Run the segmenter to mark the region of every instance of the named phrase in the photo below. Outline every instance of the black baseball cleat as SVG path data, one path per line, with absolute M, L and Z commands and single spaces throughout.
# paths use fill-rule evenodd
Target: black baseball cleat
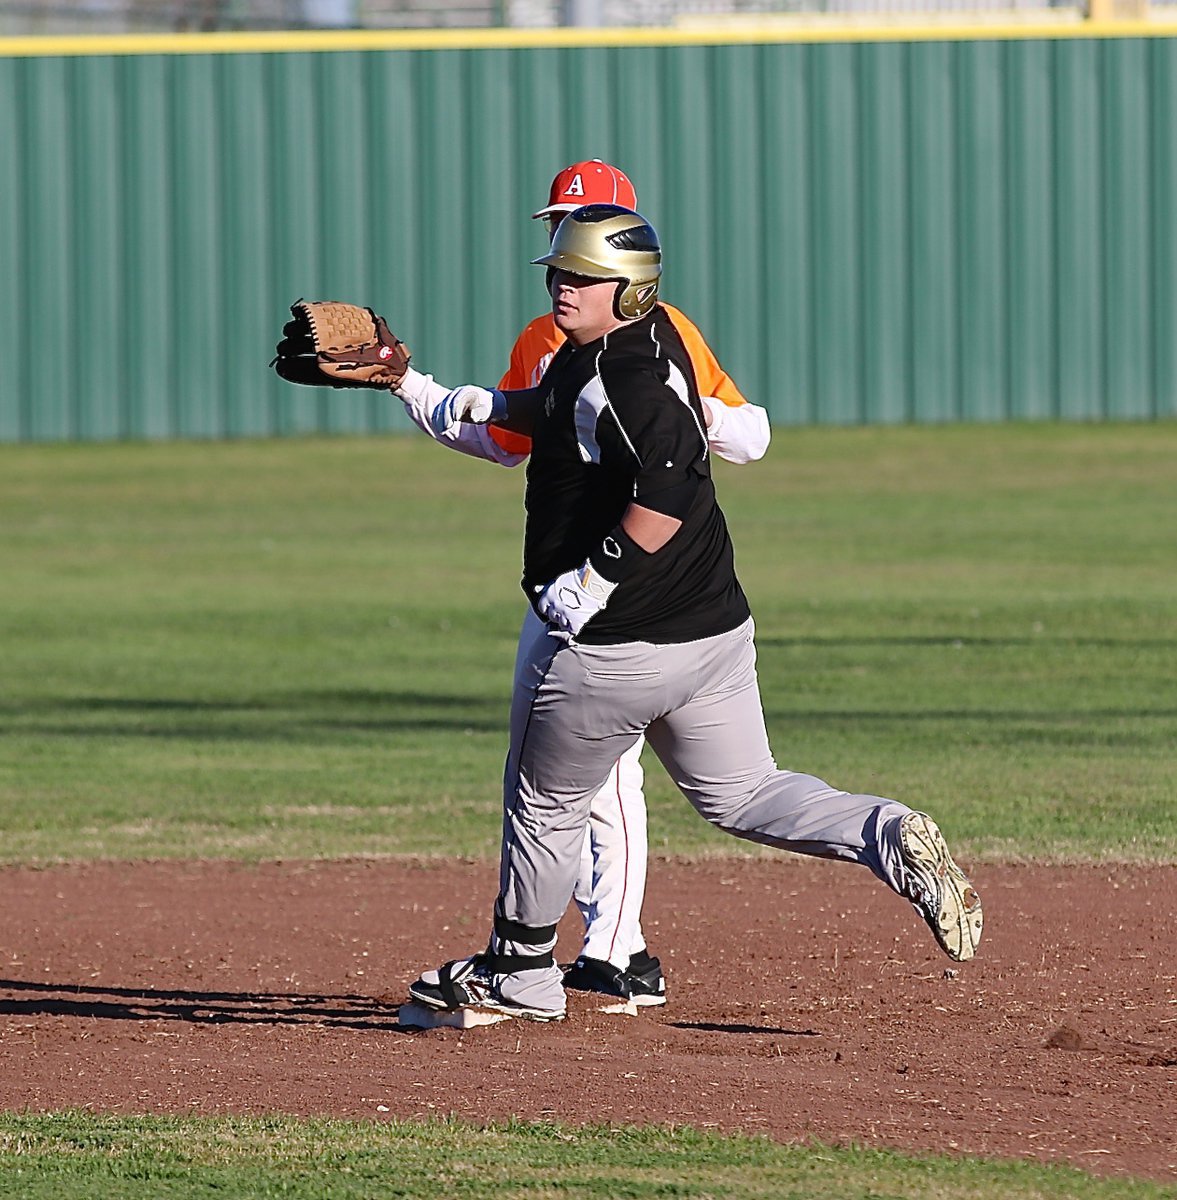
M 647 995 L 661 997 L 660 1003 L 665 1003 L 666 987 L 664 975 L 658 958 L 650 955 L 646 949 L 631 955 L 627 972 L 641 983 Z
M 621 969 L 608 962 L 585 956 L 581 956 L 565 970 L 564 985 L 569 989 L 600 994 L 641 1006 L 660 1006 L 666 1003 L 665 981 L 658 960 L 647 953 L 631 956 L 629 969 Z

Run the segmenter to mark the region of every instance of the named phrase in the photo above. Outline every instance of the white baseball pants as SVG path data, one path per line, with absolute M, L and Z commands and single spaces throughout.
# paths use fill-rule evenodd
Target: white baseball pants
M 585 923 L 585 938 L 579 953 L 626 969 L 631 956 L 647 948 L 640 921 L 646 883 L 648 855 L 647 814 L 643 788 L 644 774 L 640 759 L 645 738 L 640 738 L 614 763 L 603 786 L 592 797 L 574 892 L 575 901 Z M 537 639 L 545 638 L 548 627 L 529 607 L 521 630 L 515 665 L 516 690 Z
M 617 761 L 644 733 L 676 785 L 704 818 L 737 837 L 799 853 L 863 864 L 897 892 L 903 884 L 897 825 L 911 809 L 895 800 L 841 791 L 813 776 L 777 768 L 768 743 L 755 668 L 752 619 L 729 633 L 678 646 L 635 643 L 601 647 L 570 643 L 542 631 L 522 655 L 511 712 L 511 742 L 504 782 L 504 829 L 493 950 L 518 962 L 553 951 L 556 925 L 573 895 L 592 801 Z M 503 992 L 526 1002 L 557 1007 L 562 1003 L 560 971 L 554 967 L 515 970 L 502 981 Z

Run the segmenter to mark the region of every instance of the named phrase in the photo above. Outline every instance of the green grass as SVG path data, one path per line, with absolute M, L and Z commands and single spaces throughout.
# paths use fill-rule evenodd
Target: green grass
M 0 448 L 0 861 L 35 862 L 94 857 L 494 854 L 510 674 L 523 597 L 517 588 L 523 476 L 445 453 L 417 438 Z M 762 688 L 777 760 L 845 787 L 895 796 L 932 811 L 969 858 L 1177 859 L 1172 802 L 1177 786 L 1177 538 L 1177 424 L 778 431 L 766 462 L 716 470 L 742 577 L 757 616 Z M 747 853 L 694 816 L 648 755 L 653 847 L 680 854 Z
M 0 1114 L 0 1196 L 34 1200 L 93 1200 L 97 1198 L 189 1200 L 211 1197 L 349 1200 L 408 1197 L 418 1200 L 544 1200 L 548 1198 L 726 1200 L 1156 1200 L 1175 1195 L 1172 1189 L 1136 1180 L 1100 1180 L 1067 1168 L 960 1158 L 917 1158 L 886 1151 L 781 1146 L 761 1138 L 724 1136 L 682 1128 L 591 1128 L 572 1130 L 545 1124 L 518 1123 L 481 1129 L 454 1122 L 353 1122 L 275 1118 L 214 1119 L 104 1116 L 70 1112 L 46 1115 Z
M 0 862 L 211 855 L 248 858 L 359 854 L 491 854 L 495 851 L 508 688 L 522 598 L 517 587 L 523 475 L 471 463 L 412 438 L 254 443 L 0 448 Z M 1177 425 L 778 431 L 768 462 L 716 472 L 758 624 L 763 694 L 778 760 L 853 788 L 891 794 L 932 809 L 969 857 L 1177 860 L 1171 804 L 1177 782 L 1177 565 L 1172 528 L 1177 505 Z M 473 1128 L 461 1125 L 0 1113 L 0 1195 L 32 1200 L 107 1197 L 532 1197 L 1131 1198 L 1173 1197 L 1171 1188 L 1032 1165 L 777 1145 L 680 1129 Z M 747 853 L 694 817 L 649 761 L 653 845 L 681 854 Z

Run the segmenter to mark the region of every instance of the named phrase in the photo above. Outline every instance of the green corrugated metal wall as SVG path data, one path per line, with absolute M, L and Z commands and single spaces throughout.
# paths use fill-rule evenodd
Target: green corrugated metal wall
M 0 275 L 10 296 L 7 364 L 0 373 L 0 440 L 226 436 L 391 429 L 405 422 L 385 396 L 289 387 L 265 370 L 289 303 L 300 295 L 371 302 L 411 344 L 419 364 L 447 382 L 497 379 L 518 326 L 543 307 L 542 273 L 526 261 L 542 250 L 543 229 L 528 220 L 557 168 L 578 157 L 605 156 L 628 168 L 668 251 L 664 293 L 701 324 L 728 370 L 778 423 L 1152 417 L 1177 414 L 1177 39 L 1160 37 L 749 45 L 0 57 Z

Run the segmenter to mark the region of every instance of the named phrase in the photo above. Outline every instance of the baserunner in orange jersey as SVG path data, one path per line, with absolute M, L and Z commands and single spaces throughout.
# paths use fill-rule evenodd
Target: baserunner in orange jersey
M 587 926 L 582 951 L 565 975 L 565 985 L 645 1005 L 665 1004 L 665 981 L 660 961 L 649 953 L 640 923 L 647 871 L 647 819 L 641 762 L 642 739 L 617 762 L 607 782 L 593 800 L 574 898 Z M 771 437 L 766 410 L 746 401 L 694 325 L 682 312 L 660 301 L 691 357 L 706 422 L 710 450 L 733 463 L 743 464 L 763 457 Z M 397 392 L 414 422 L 431 438 L 460 452 L 508 467 L 523 463 L 532 448 L 528 438 L 491 425 L 462 424 L 440 434 L 430 419 L 448 389 L 410 368 Z M 586 203 L 612 203 L 636 210 L 637 194 L 628 177 L 616 167 L 595 158 L 571 164 L 554 176 L 546 205 L 532 215 L 546 222 L 550 239 L 566 215 Z M 515 340 L 500 390 L 524 389 L 536 386 L 564 339 L 550 310 L 528 323 Z M 530 607 L 525 617 L 515 675 L 523 668 L 522 649 L 532 643 L 544 624 Z

